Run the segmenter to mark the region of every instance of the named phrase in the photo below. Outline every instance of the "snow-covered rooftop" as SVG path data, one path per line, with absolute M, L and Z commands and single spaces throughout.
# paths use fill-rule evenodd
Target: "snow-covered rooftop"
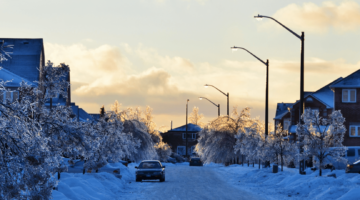
M 293 103 L 279 103 L 277 104 L 276 115 L 274 119 L 280 119 L 285 115 L 288 113 L 288 107 L 292 107 Z
M 39 69 L 41 65 L 44 65 L 44 56 L 43 39 L 32 39 L 4 38 L 0 38 L 0 41 L 4 41 L 4 45 L 14 45 L 12 51 L 11 57 L 7 61 L 3 61 L 1 64 L 3 68 L 11 72 L 32 82 L 39 80 Z
M 20 87 L 20 83 L 23 81 L 24 81 L 31 85 L 38 85 L 35 83 L 30 81 L 25 78 L 13 73 L 6 69 L 2 68 L 0 70 L 0 81 L 10 81 L 5 84 L 6 87 Z
M 360 70 L 358 70 L 348 76 L 342 79 L 342 80 L 335 83 L 330 86 L 332 88 L 345 88 L 343 87 L 350 88 L 360 88 Z
M 198 132 L 202 130 L 203 129 L 199 126 L 191 123 L 188 123 L 187 128 L 188 126 L 188 132 Z M 176 128 L 169 131 L 177 131 L 181 132 L 186 131 L 186 125 L 182 125 L 184 126 L 181 126 L 177 128 Z

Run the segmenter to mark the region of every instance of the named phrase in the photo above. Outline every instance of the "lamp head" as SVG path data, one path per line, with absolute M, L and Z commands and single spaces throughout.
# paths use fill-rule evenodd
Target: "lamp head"
M 231 47 L 232 52 L 233 51 L 237 51 L 239 49 L 235 46 L 233 47 Z
M 187 102 L 189 102 L 189 99 L 187 99 Z
M 204 87 L 207 88 L 208 86 L 208 84 L 205 84 Z
M 258 16 L 254 16 L 254 18 L 255 18 L 259 21 L 261 21 L 263 17 L 264 16 L 262 16 L 258 14 Z
M 199 97 L 199 100 L 202 100 L 202 97 Z

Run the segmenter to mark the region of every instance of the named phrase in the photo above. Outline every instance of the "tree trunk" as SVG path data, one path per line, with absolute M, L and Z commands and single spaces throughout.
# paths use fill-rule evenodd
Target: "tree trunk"
M 249 159 L 248 161 L 248 168 L 249 166 Z
M 254 163 L 256 162 L 253 162 L 253 166 L 254 168 Z
M 281 154 L 281 171 L 283 171 L 283 156 Z
M 320 163 L 319 168 L 319 176 L 322 176 L 322 167 L 321 169 L 322 164 L 322 160 L 320 158 L 319 160 Z
M 60 172 L 58 172 L 58 181 L 60 178 Z
M 242 157 L 242 166 L 244 166 L 243 159 L 243 155 L 241 155 Z
M 260 158 L 259 160 L 259 170 L 260 168 Z

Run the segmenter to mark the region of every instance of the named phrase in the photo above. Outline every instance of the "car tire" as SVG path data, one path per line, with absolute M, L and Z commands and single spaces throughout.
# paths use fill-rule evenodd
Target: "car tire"
M 160 182 L 164 182 L 165 180 L 165 176 L 162 178 L 160 178 Z
M 142 180 L 138 178 L 136 178 L 136 182 L 141 182 Z

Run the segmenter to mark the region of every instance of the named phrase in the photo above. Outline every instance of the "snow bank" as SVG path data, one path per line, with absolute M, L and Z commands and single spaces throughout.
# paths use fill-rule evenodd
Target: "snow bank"
M 329 170 L 323 170 L 323 177 L 318 176 L 318 171 L 313 172 L 309 169 L 306 170 L 307 175 L 300 175 L 297 169 L 288 168 L 284 167 L 284 172 L 272 173 L 272 169 L 267 168 L 258 170 L 258 164 L 254 167 L 245 165 L 243 167 L 240 165 L 232 165 L 227 167 L 217 164 L 209 164 L 204 167 L 211 167 L 220 173 L 218 175 L 236 187 L 260 194 L 268 199 L 290 199 L 312 199 L 360 199 L 360 174 L 346 174 L 344 170 L 335 170 L 332 172 Z M 336 174 L 337 178 L 326 176 L 333 173 Z
M 54 200 L 83 200 L 122 199 L 126 199 L 131 196 L 136 192 L 135 188 L 131 188 L 131 182 L 133 182 L 135 178 L 135 168 L 133 167 L 137 165 L 132 163 L 127 167 L 120 163 L 111 163 L 108 167 L 120 168 L 121 179 L 116 177 L 112 174 L 104 172 L 94 173 L 88 173 L 84 174 L 80 173 L 61 173 L 61 179 L 59 180 L 58 189 L 53 191 L 52 195 Z

